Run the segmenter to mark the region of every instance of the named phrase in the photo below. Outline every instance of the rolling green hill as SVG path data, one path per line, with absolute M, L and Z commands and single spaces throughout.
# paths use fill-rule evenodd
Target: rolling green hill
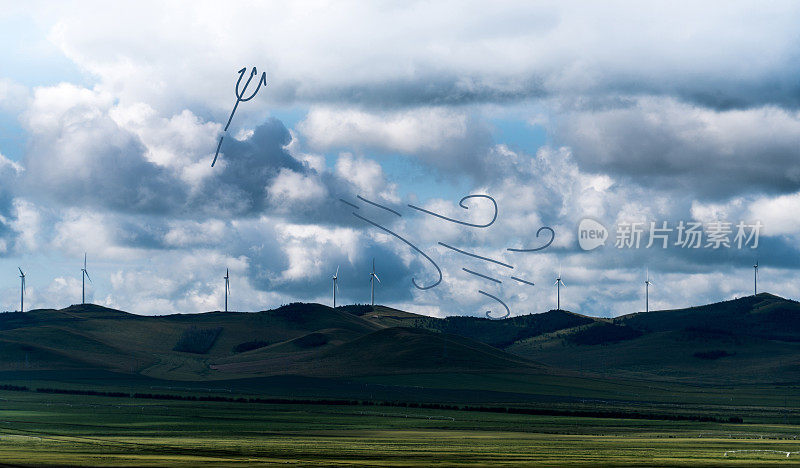
M 220 372 L 235 375 L 257 374 L 276 375 L 285 373 L 331 377 L 366 375 L 401 374 L 425 372 L 495 372 L 508 371 L 529 372 L 544 371 L 545 367 L 479 342 L 455 335 L 436 333 L 427 330 L 401 327 L 391 327 L 372 332 L 341 344 L 336 344 L 319 338 L 328 336 L 328 332 L 310 334 L 273 348 L 268 347 L 215 361 L 212 368 Z M 309 341 L 311 345 L 297 346 L 300 340 Z
M 560 368 L 589 373 L 661 380 L 715 383 L 797 382 L 800 378 L 800 303 L 763 293 L 758 295 L 686 309 L 658 311 L 621 316 L 606 323 L 575 327 L 518 341 L 504 349 L 512 353 Z
M 95 305 L 72 306 L 65 309 L 0 314 L 0 371 L 100 370 L 173 380 L 221 380 L 283 375 L 333 377 L 464 372 L 581 375 L 593 378 L 618 377 L 679 381 L 790 382 L 800 380 L 800 303 L 767 294 L 685 309 L 633 314 L 606 320 L 557 310 L 500 320 L 471 317 L 431 318 L 381 306 L 345 306 L 334 309 L 318 304 L 290 304 L 273 310 L 251 313 L 211 313 L 158 316 L 139 316 Z
M 0 314 L 0 371 L 51 370 L 100 370 L 135 373 L 150 377 L 175 380 L 211 380 L 287 374 L 318 376 L 342 376 L 415 372 L 465 371 L 470 372 L 518 369 L 539 369 L 543 367 L 480 342 L 459 336 L 443 334 L 417 328 L 394 327 L 381 321 L 370 306 L 368 314 L 357 314 L 316 304 L 292 304 L 272 310 L 253 313 L 210 313 L 145 317 L 93 305 L 74 306 L 61 310 L 36 310 L 25 313 Z M 405 317 L 421 317 L 397 311 Z
M 419 328 L 467 337 L 501 349 L 521 340 L 546 333 L 588 324 L 595 323 L 597 319 L 563 311 L 552 310 L 544 313 L 527 315 L 509 318 L 504 320 L 493 320 L 475 317 L 453 316 L 442 319 L 427 317 L 406 313 L 406 315 L 381 313 L 372 315 L 371 319 L 379 323 L 396 326 L 405 326 Z

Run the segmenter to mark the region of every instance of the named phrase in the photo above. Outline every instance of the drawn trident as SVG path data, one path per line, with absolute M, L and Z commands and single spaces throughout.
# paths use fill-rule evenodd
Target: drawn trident
M 243 97 L 253 77 L 258 74 L 256 66 L 252 68 L 250 75 L 240 92 L 241 82 L 247 69 L 246 67 L 238 70 L 239 76 L 235 88 L 235 92 L 237 99 L 223 132 L 227 132 L 232 120 L 240 102 L 245 102 L 251 100 L 258 92 L 262 84 L 266 86 L 266 72 L 262 72 L 256 88 L 250 96 L 246 98 Z M 225 135 L 221 135 L 216 151 L 214 159 L 210 167 L 214 167 Z

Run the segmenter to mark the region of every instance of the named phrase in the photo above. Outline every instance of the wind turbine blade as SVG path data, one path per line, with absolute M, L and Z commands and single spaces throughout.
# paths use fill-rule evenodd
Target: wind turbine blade
M 557 280 L 554 282 L 554 286 L 558 284 L 559 282 L 559 280 Z
M 563 281 L 562 279 L 561 282 L 562 286 L 566 287 L 566 285 Z
M 90 277 L 87 270 L 83 270 L 85 275 L 86 275 L 87 279 L 89 279 L 89 280 L 92 284 L 93 282 Z
M 87 266 L 87 256 L 85 252 L 84 265 L 84 270 L 86 270 Z
M 337 265 L 337 268 L 335 276 L 338 278 L 339 269 L 339 265 Z
M 381 281 L 379 277 L 375 274 L 374 277 L 376 278 L 379 283 L 381 283 Z
M 21 267 L 18 267 L 19 270 L 22 277 L 23 276 L 24 278 L 24 274 L 22 270 L 21 271 Z

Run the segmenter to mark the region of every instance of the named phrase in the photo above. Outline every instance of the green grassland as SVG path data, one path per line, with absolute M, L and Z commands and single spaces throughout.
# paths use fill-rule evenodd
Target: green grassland
M 523 415 L 373 406 L 283 405 L 215 402 L 164 401 L 0 391 L 0 460 L 8 465 L 27 466 L 57 465 L 62 466 L 195 466 L 199 464 L 219 466 L 298 463 L 303 465 L 424 466 L 543 465 L 557 466 L 567 463 L 591 465 L 631 465 L 652 464 L 677 466 L 778 464 L 800 459 L 800 455 L 754 450 L 797 451 L 800 426 L 777 424 L 736 424 Z
M 765 294 L 751 297 L 686 309 L 661 311 L 604 319 L 557 310 L 496 321 L 473 317 L 430 318 L 381 306 L 344 306 L 335 309 L 317 304 L 294 304 L 255 313 L 211 313 L 143 317 L 93 305 L 0 314 L 0 465 L 217 466 L 269 464 L 399 466 L 567 465 L 755 465 L 800 461 L 800 441 L 800 303 Z

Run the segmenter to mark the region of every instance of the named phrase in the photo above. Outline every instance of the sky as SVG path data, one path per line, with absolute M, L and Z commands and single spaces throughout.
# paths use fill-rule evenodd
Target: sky
M 649 309 L 679 308 L 753 294 L 754 262 L 759 263 L 759 290 L 798 299 L 800 274 L 800 65 L 800 5 L 793 2 L 510 2 L 118 2 L 0 2 L 0 213 L 0 310 L 19 310 L 19 266 L 27 276 L 25 308 L 59 308 L 80 302 L 83 255 L 88 257 L 87 301 L 144 315 L 203 312 L 223 308 L 225 270 L 231 271 L 231 310 L 258 311 L 297 301 L 331 304 L 332 276 L 339 269 L 337 304 L 369 302 L 372 259 L 381 282 L 375 287 L 377 303 L 432 316 L 464 315 L 497 317 L 543 312 L 556 307 L 555 278 L 562 276 L 561 308 L 588 315 L 613 316 L 645 310 L 645 275 L 651 278 Z M 266 83 L 251 100 L 239 102 L 227 132 L 223 130 L 234 106 L 240 68 L 266 73 Z M 699 245 L 685 241 L 688 225 L 700 234 Z M 219 161 L 210 167 L 221 136 Z

